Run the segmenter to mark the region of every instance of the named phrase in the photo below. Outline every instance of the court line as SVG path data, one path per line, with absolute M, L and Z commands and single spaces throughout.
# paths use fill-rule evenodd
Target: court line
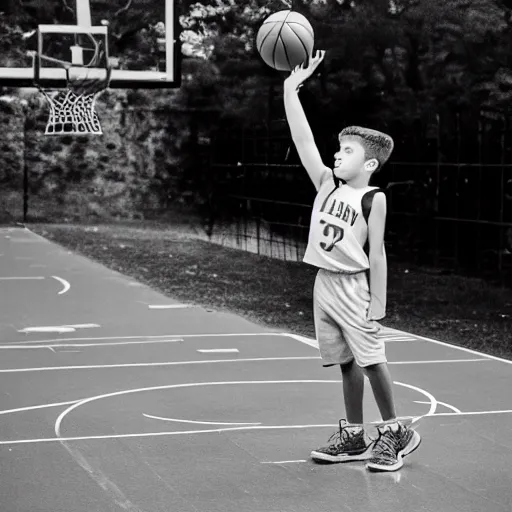
M 41 409 L 45 408 L 56 407 L 66 405 L 71 405 L 87 399 L 78 399 L 71 401 L 31 406 L 0 411 L 0 415 L 4 415 L 12 413 L 21 412 L 25 412 L 33 410 Z M 420 402 L 427 404 L 432 403 L 432 399 L 427 395 L 429 402 Z M 340 381 L 327 381 L 330 382 L 342 382 Z M 284 358 L 287 359 L 295 359 L 293 358 Z M 419 389 L 417 388 L 411 387 L 414 389 Z M 226 360 L 231 362 L 232 360 Z M 235 361 L 239 361 L 241 360 L 233 360 Z M 206 362 L 212 362 L 211 360 Z M 222 360 L 218 362 L 223 362 Z M 409 385 L 401 384 L 407 386 Z M 173 421 L 178 421 L 177 419 Z M 185 421 L 184 419 L 180 421 Z
M 409 334 L 413 337 L 409 341 L 419 341 L 423 340 L 429 342 L 445 346 L 451 348 L 461 350 L 474 355 L 482 356 L 486 358 L 509 364 L 512 364 L 512 360 L 501 358 L 497 356 L 486 354 L 482 352 L 441 341 L 430 338 L 412 333 L 408 333 L 390 328 L 386 328 L 386 331 L 390 331 L 395 332 L 400 335 L 405 335 Z M 313 347 L 318 348 L 316 340 L 293 334 L 287 333 L 286 335 Z
M 287 333 L 284 335 L 301 342 L 314 348 L 318 349 L 318 342 L 314 339 L 299 335 L 291 333 Z
M 247 426 L 214 429 L 181 431 L 167 431 L 125 434 L 118 434 L 90 436 L 61 437 L 20 440 L 0 441 L 0 445 L 45 443 L 69 441 L 78 441 L 99 440 L 116 439 L 137 438 L 180 435 L 186 435 L 210 433 L 218 433 L 234 431 L 249 430 L 275 430 L 296 429 L 319 428 L 335 428 L 340 426 L 337 424 L 300 425 L 269 425 Z
M 16 440 L 0 441 L 0 445 L 32 444 L 71 441 L 78 441 L 101 440 L 115 439 L 138 438 L 164 436 L 218 433 L 234 431 L 251 430 L 274 430 L 297 429 L 322 428 L 336 428 L 340 426 L 337 424 L 299 425 L 271 425 L 247 426 L 227 428 L 201 430 L 181 431 L 167 431 L 127 434 L 120 434 L 89 436 L 84 436 L 53 438 L 28 439 Z M 422 418 L 435 418 L 439 416 L 464 416 L 494 414 L 512 414 L 512 409 L 508 410 L 484 411 L 478 411 L 455 413 L 436 413 L 432 415 L 426 415 Z
M 428 399 L 430 404 L 430 408 L 427 415 L 433 415 L 437 408 L 438 403 L 435 397 L 430 393 L 424 389 L 413 385 L 402 383 L 397 381 L 393 381 L 393 383 L 403 386 L 416 391 L 425 395 Z M 416 423 L 420 418 L 415 418 L 417 419 L 413 419 L 412 423 Z M 71 407 L 75 406 L 73 404 Z
M 93 343 L 84 343 L 80 344 L 74 343 L 64 343 L 32 345 L 0 345 L 0 350 L 22 350 L 46 348 L 80 347 L 110 347 L 120 345 L 120 346 L 140 344 L 148 344 L 169 343 L 182 342 L 185 340 L 181 338 L 177 338 L 173 339 L 154 340 L 146 341 L 113 342 Z
M 86 337 L 56 338 L 44 340 L 30 340 L 16 342 L 12 342 L 8 345 L 0 345 L 0 349 L 13 349 L 30 345 L 30 348 L 38 348 L 53 343 L 57 343 L 62 346 L 62 342 L 112 340 L 121 340 L 136 339 L 140 341 L 120 341 L 110 343 L 106 342 L 97 345 L 113 345 L 156 343 L 163 338 L 179 338 L 180 342 L 185 338 L 231 337 L 268 336 L 280 336 L 293 338 L 314 348 L 319 348 L 316 340 L 311 339 L 295 334 L 279 332 L 261 332 L 257 333 L 214 333 L 192 334 L 175 334 L 142 336 L 122 336 L 100 337 Z M 386 342 L 395 341 L 414 341 L 414 338 L 392 338 L 385 340 Z M 89 346 L 86 343 L 80 346 Z
M 57 276 L 51 276 L 51 277 L 60 282 L 63 286 L 63 289 L 57 294 L 61 295 L 65 293 L 69 290 L 71 286 L 69 282 Z
M 239 350 L 235 348 L 218 348 L 216 349 L 197 349 L 197 352 L 202 353 L 239 353 Z
M 88 370 L 97 369 L 125 368 L 142 367 L 149 367 L 189 365 L 199 364 L 220 363 L 236 363 L 266 361 L 297 360 L 309 360 L 320 359 L 319 356 L 293 356 L 291 357 L 257 358 L 233 359 L 210 360 L 206 359 L 205 360 L 185 361 L 156 362 L 148 363 L 123 363 L 107 365 L 84 365 L 66 366 L 44 367 L 38 367 L 19 369 L 1 369 L 0 373 L 15 373 L 19 372 L 24 373 L 29 372 L 48 371 L 71 370 L 84 369 Z
M 471 416 L 475 415 L 498 414 L 503 414 L 512 413 L 512 409 L 508 409 L 510 410 L 503 410 L 485 411 L 455 412 L 437 413 L 432 416 Z
M 7 410 L 0 411 L 0 415 L 4 415 L 12 413 L 21 412 L 26 412 L 28 411 L 46 408 L 55 407 L 66 405 L 72 405 L 82 401 L 87 400 L 87 398 L 83 398 L 65 402 L 54 403 L 18 408 Z M 401 383 L 395 382 L 397 384 L 417 390 L 421 392 L 426 395 L 429 400 L 428 402 L 419 402 L 417 403 L 432 404 L 433 400 L 439 403 L 429 394 L 425 390 L 421 390 L 413 386 Z M 338 381 L 321 381 L 324 382 L 341 382 L 343 381 Z M 172 420 L 175 421 L 182 421 L 187 422 L 186 420 Z M 258 382 L 266 382 L 264 381 L 255 381 Z M 282 382 L 281 380 L 276 382 Z
M 42 276 L 24 277 L 17 277 L 11 276 L 13 277 L 0 277 L 0 281 L 22 280 L 43 280 L 46 278 Z
M 84 436 L 47 438 L 20 440 L 0 441 L 0 445 L 25 444 L 30 444 L 46 442 L 58 442 L 78 440 L 99 440 L 142 437 L 198 434 L 227 432 L 227 431 L 250 430 L 289 429 L 336 427 L 336 424 L 321 424 L 317 425 L 277 425 L 269 426 L 263 425 L 201 430 L 144 433 L 103 435 L 95 436 Z M 56 432 L 60 432 L 60 425 L 64 417 L 73 409 L 86 403 L 103 398 L 123 394 L 127 394 L 142 391 L 166 389 L 170 388 L 243 383 L 247 384 L 254 383 L 259 384 L 264 383 L 268 384 L 287 383 L 342 383 L 338 380 L 327 380 L 325 381 L 255 381 L 204 383 L 193 383 L 162 386 L 123 391 L 72 402 L 73 405 L 60 415 L 55 425 Z M 435 398 L 429 393 L 417 387 L 395 381 L 394 383 L 420 391 L 428 396 L 431 406 L 430 411 L 422 417 L 478 415 L 512 413 L 512 409 L 508 410 L 480 411 L 453 413 L 435 413 Z M 59 405 L 62 404 L 50 404 L 46 406 L 36 406 L 31 409 Z
M 512 361 L 495 356 L 490 355 L 474 350 L 418 335 L 414 335 L 414 340 L 423 340 L 449 347 L 462 350 L 469 353 L 477 355 L 482 355 L 485 357 L 480 359 L 454 360 L 441 360 L 435 362 L 469 362 L 478 361 L 495 360 L 511 364 Z M 296 339 L 313 347 L 318 348 L 316 341 L 301 336 L 284 333 L 232 333 L 230 334 L 202 334 L 182 335 L 182 337 L 211 337 L 234 336 L 287 336 Z M 122 345 L 136 343 L 151 343 L 183 341 L 181 340 L 154 340 L 154 338 L 168 337 L 162 334 L 161 336 L 138 336 L 116 337 L 86 338 L 68 338 L 69 341 L 81 340 L 104 339 L 119 339 L 152 338 L 152 340 L 131 342 L 112 343 L 112 345 Z M 493 411 L 456 412 L 450 413 L 436 413 L 430 416 L 482 415 L 489 414 L 497 414 L 512 413 L 512 410 L 499 410 Z M 34 441 L 34 442 L 91 439 L 99 439 L 116 438 L 120 436 L 112 435 L 114 436 L 100 436 L 36 440 L 5 442 L 0 442 L 0 444 L 19 443 Z M 189 433 L 203 433 L 223 431 L 232 429 L 216 429 L 209 431 L 202 430 L 200 431 L 177 432 L 146 434 L 136 434 L 120 435 L 123 437 L 128 437 L 152 435 L 175 435 Z M 31 407 L 31 409 L 61 405 L 77 404 L 77 401 Z M 310 428 L 318 426 L 271 426 L 263 428 Z M 200 364 L 207 362 L 227 362 L 238 361 L 242 362 L 245 360 L 226 360 L 224 361 L 199 361 L 194 363 Z M 20 410 L 28 410 L 28 408 L 9 411 L 0 411 L 0 415 Z M 306 358 L 276 358 L 279 359 L 319 359 L 319 357 Z M 62 341 L 64 339 L 56 339 L 54 340 L 44 340 L 41 342 Z M 409 362 L 392 362 L 389 364 L 406 364 Z M 82 344 L 71 344 L 67 346 L 87 346 Z M 194 362 L 186 361 L 188 362 L 179 362 L 176 364 L 189 364 Z M 267 358 L 256 358 L 255 361 L 269 359 Z M 101 343 L 94 346 L 105 346 L 105 343 Z M 29 343 L 34 343 L 34 341 L 27 341 L 20 344 Z M 70 369 L 88 367 L 67 367 Z M 48 370 L 59 369 L 61 368 L 48 368 Z M 145 365 L 145 363 L 134 365 L 137 366 Z M 333 426 L 331 425 L 319 425 L 318 427 L 325 426 Z M 392 330 L 398 333 L 402 333 L 402 331 Z M 11 348 L 20 348 L 18 345 Z M 107 368 L 113 366 L 100 366 Z M 42 347 L 48 347 L 48 345 L 42 345 Z M 240 427 L 244 430 L 248 427 Z M 59 344 L 60 347 L 66 346 Z M 61 369 L 67 369 L 65 366 Z M 240 430 L 239 427 L 234 430 Z
M 194 360 L 161 362 L 139 363 L 123 363 L 103 365 L 80 365 L 62 366 L 40 367 L 18 368 L 0 369 L 0 374 L 7 373 L 23 373 L 34 372 L 57 371 L 106 369 L 120 368 L 159 367 L 201 364 L 230 363 L 260 362 L 271 361 L 315 360 L 320 360 L 321 356 L 289 356 L 285 357 L 243 358 L 207 360 Z M 387 365 L 426 364 L 482 362 L 490 362 L 485 358 L 480 359 L 449 360 L 404 361 L 388 361 Z
M 289 460 L 287 461 L 263 461 L 259 463 L 264 464 L 277 464 L 296 463 L 303 463 L 308 461 L 306 460 Z
M 213 386 L 238 385 L 277 384 L 297 384 L 326 383 L 328 384 L 341 383 L 341 380 L 284 380 L 278 381 L 274 380 L 268 381 L 232 381 L 210 382 L 200 382 L 173 384 L 158 386 L 154 386 L 143 388 L 137 388 L 125 390 L 89 397 L 73 404 L 61 413 L 56 420 L 54 430 L 57 438 L 61 437 L 61 425 L 65 417 L 69 415 L 73 410 L 86 404 L 95 401 L 125 395 L 151 391 L 157 391 L 182 388 L 189 388 Z M 255 427 L 234 427 L 237 428 L 257 428 Z
M 70 405 L 76 403 L 80 401 L 80 399 L 76 400 L 70 401 L 65 402 L 53 403 L 34 406 L 31 406 L 13 409 L 7 410 L 1 410 L 0 415 L 8 414 L 18 412 L 23 412 L 40 409 L 46 408 L 55 407 L 66 405 Z
M 448 347 L 453 348 L 473 354 L 478 355 L 482 355 L 486 357 L 491 359 L 509 364 L 512 364 L 512 360 L 505 359 L 497 356 L 485 354 L 485 353 L 459 346 L 437 340 L 423 336 L 417 335 L 413 335 L 418 338 L 432 343 L 437 344 Z
M 438 404 L 443 406 L 457 413 L 461 413 L 460 409 L 459 409 L 455 407 L 450 404 L 444 402 L 438 401 Z M 426 404 L 429 402 L 419 401 L 413 401 L 415 403 L 422 404 Z
M 223 422 L 201 421 L 185 420 L 181 419 L 167 418 L 155 416 L 143 413 L 143 416 L 147 417 L 147 418 L 165 421 L 185 423 L 195 424 L 218 425 L 241 425 L 239 426 L 246 425 L 261 425 L 261 423 L 255 423 L 233 422 Z
M 416 361 L 393 361 L 386 363 L 389 364 L 395 365 L 412 364 L 420 364 L 427 363 L 431 364 L 444 363 L 455 363 L 478 362 L 487 362 L 490 360 L 487 358 L 471 358 L 467 359 L 452 359 L 436 360 L 420 361 L 422 360 Z
M 27 334 L 28 333 L 40 333 L 44 332 L 48 333 L 61 332 L 73 332 L 77 329 L 95 328 L 99 328 L 101 326 L 97 324 L 63 324 L 65 325 L 43 326 L 38 326 L 26 327 L 17 331 L 18 332 Z M 17 348 L 14 344 L 13 348 Z
M 377 336 L 385 342 L 385 343 L 403 341 L 417 341 L 416 339 L 406 333 L 399 335 L 395 335 L 391 333 L 384 331 L 385 332 Z M 303 343 L 317 349 L 319 349 L 317 340 L 300 335 L 295 334 L 291 333 L 285 333 L 285 336 L 287 336 Z
M 121 340 L 136 339 L 141 340 L 137 343 L 145 343 L 145 340 L 155 340 L 165 338 L 192 338 L 215 337 L 233 337 L 256 336 L 288 336 L 288 334 L 280 332 L 262 332 L 258 333 L 214 333 L 192 334 L 175 334 L 157 335 L 121 336 L 99 337 L 83 337 L 61 338 L 57 338 L 45 340 L 37 340 L 13 342 L 12 347 L 25 345 L 26 344 L 44 344 L 53 342 L 72 341 L 87 341 L 110 340 Z M 120 342 L 117 344 L 122 344 L 126 342 Z
M 30 327 L 18 330 L 18 332 L 22 333 L 45 332 L 49 332 L 56 333 L 54 332 L 62 333 L 75 332 L 76 330 L 75 328 L 68 326 L 44 326 L 39 327 Z
M 75 409 L 91 402 L 108 398 L 143 392 L 170 389 L 200 387 L 230 385 L 246 385 L 269 384 L 290 384 L 335 383 L 340 384 L 342 380 L 291 380 L 249 381 L 236 381 L 206 382 L 184 383 L 124 390 L 91 397 L 87 398 L 75 403 L 69 407 L 58 416 L 55 425 L 55 434 L 59 437 L 61 436 L 60 431 L 63 419 Z M 429 414 L 433 414 L 437 406 L 437 402 L 434 396 L 425 390 L 419 387 L 397 381 L 393 381 L 393 383 L 402 386 L 415 390 L 427 397 L 431 404 Z M 246 427 L 249 428 L 259 428 L 257 427 Z

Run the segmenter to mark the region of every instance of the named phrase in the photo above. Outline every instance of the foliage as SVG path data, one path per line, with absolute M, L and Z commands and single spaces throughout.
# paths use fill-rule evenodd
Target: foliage
M 101 97 L 100 107 L 118 126 L 113 146 L 126 148 L 122 157 L 98 162 L 97 172 L 103 173 L 128 157 L 128 167 L 140 178 L 145 168 L 144 152 L 150 152 L 151 169 L 156 161 L 159 172 L 150 171 L 147 178 L 132 182 L 132 188 L 147 188 L 155 193 L 172 194 L 167 184 L 173 175 L 180 172 L 186 176 L 175 181 L 195 189 L 190 180 L 203 161 L 198 152 L 197 138 L 212 138 L 221 123 L 236 127 L 247 127 L 283 119 L 284 111 L 280 94 L 286 73 L 277 72 L 263 63 L 254 45 L 257 30 L 269 14 L 290 7 L 308 17 L 314 27 L 316 48 L 328 50 L 319 74 L 308 82 L 301 93 L 306 113 L 316 133 L 334 132 L 345 122 L 369 123 L 376 127 L 406 126 L 444 111 L 506 111 L 512 98 L 511 41 L 511 2 L 487 0 L 249 0 L 242 2 L 231 0 L 183 0 L 176 4 L 182 31 L 182 87 L 177 90 L 135 90 L 108 92 Z M 0 9 L 0 65 L 13 65 L 26 58 L 20 49 L 27 33 L 40 21 L 50 22 L 66 11 L 66 1 L 28 0 L 4 0 Z M 131 48 L 134 61 L 141 62 L 152 50 L 158 27 L 156 12 L 157 0 L 142 0 L 148 14 L 132 17 L 129 12 L 121 12 L 111 27 L 116 44 Z M 72 150 L 59 165 L 54 162 L 48 167 L 56 175 L 63 169 L 62 179 L 76 180 L 78 159 Z M 130 128 L 134 108 L 143 111 L 142 119 Z M 154 115 L 176 119 L 175 111 L 182 112 L 179 121 L 157 122 Z M 99 143 L 90 141 L 92 153 L 97 154 Z M 129 172 L 114 168 L 111 177 Z M 20 159 L 11 155 L 9 160 L 11 168 Z M 42 103 L 33 107 L 41 116 Z M 26 92 L 10 92 L 22 98 Z M 166 137 L 174 142 L 162 144 Z
M 355 112 L 363 118 L 412 120 L 436 108 L 503 108 L 509 99 L 512 76 L 510 69 L 510 3 L 494 0 L 381 0 L 377 1 L 359 0 L 252 0 L 245 2 L 230 0 L 205 0 L 201 2 L 186 0 L 178 4 L 183 52 L 183 88 L 177 100 L 186 106 L 216 107 L 226 116 L 249 124 L 259 120 L 254 113 L 267 112 L 268 94 L 272 85 L 279 89 L 285 74 L 272 70 L 262 63 L 254 46 L 256 33 L 263 20 L 270 14 L 289 6 L 308 17 L 315 29 L 316 47 L 328 50 L 320 82 L 313 80 L 308 85 L 318 98 L 319 113 L 331 112 L 334 117 L 344 111 L 349 118 Z M 0 11 L 0 49 L 10 48 L 10 52 L 0 51 L 0 59 L 22 58 L 11 49 L 19 47 L 23 33 L 41 20 L 50 22 L 65 11 L 66 2 L 26 1 L 8 0 Z M 133 48 L 133 60 L 138 61 L 150 54 L 157 29 L 157 0 L 144 0 L 144 16 L 126 9 L 110 24 L 115 44 Z
M 494 0 L 480 0 L 473 2 L 452 0 L 377 2 L 360 1 L 350 2 L 324 0 L 315 2 L 294 1 L 294 9 L 305 14 L 311 21 L 316 31 L 316 47 L 329 50 L 320 82 L 308 84 L 318 98 L 318 103 L 335 115 L 343 111 L 350 117 L 353 109 L 360 117 L 413 120 L 436 108 L 468 108 L 475 106 L 500 106 L 490 92 L 501 85 L 508 71 L 510 43 L 509 8 Z M 263 66 L 254 47 L 254 37 L 259 25 L 270 12 L 283 8 L 282 2 L 269 2 L 253 1 L 245 4 L 217 0 L 192 5 L 186 28 L 202 35 L 211 52 L 210 58 L 220 69 L 219 81 L 229 101 L 223 104 L 224 108 L 243 117 L 250 111 L 259 112 L 262 98 L 250 93 L 250 88 L 262 95 L 269 83 L 279 84 L 284 76 Z

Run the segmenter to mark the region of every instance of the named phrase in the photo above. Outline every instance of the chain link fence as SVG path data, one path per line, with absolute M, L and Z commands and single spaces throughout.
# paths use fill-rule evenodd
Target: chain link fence
M 396 139 L 393 158 L 371 184 L 385 188 L 388 197 L 387 250 L 389 257 L 423 265 L 432 265 L 471 275 L 481 276 L 512 286 L 512 133 L 510 119 L 497 115 L 480 112 L 439 114 L 410 126 L 388 126 L 387 131 Z M 212 241 L 270 256 L 300 262 L 306 248 L 311 208 L 315 191 L 291 144 L 285 121 L 274 125 L 248 129 L 219 131 L 212 147 L 210 173 L 212 196 L 209 230 Z M 336 148 L 337 136 L 317 137 L 325 164 L 330 165 Z

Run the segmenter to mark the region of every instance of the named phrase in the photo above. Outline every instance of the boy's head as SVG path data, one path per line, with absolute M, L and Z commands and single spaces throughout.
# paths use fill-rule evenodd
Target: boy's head
M 346 181 L 349 181 L 364 173 L 368 177 L 373 173 L 379 170 L 389 158 L 394 148 L 394 143 L 392 138 L 387 134 L 374 130 L 357 126 L 351 126 L 342 130 L 339 135 L 340 148 L 335 155 L 335 163 L 334 172 L 337 177 Z

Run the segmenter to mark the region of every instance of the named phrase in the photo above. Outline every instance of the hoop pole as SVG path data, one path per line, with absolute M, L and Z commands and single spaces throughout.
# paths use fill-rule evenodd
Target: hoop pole
M 39 83 L 40 79 L 40 58 L 38 52 L 34 52 L 33 57 L 34 80 L 35 83 Z
M 166 43 L 165 41 L 166 49 L 166 74 L 169 79 L 173 80 L 176 78 L 173 76 L 174 64 L 174 38 L 176 37 L 174 33 L 174 28 L 175 24 L 173 8 L 173 0 L 165 0 L 165 33 Z
M 90 1 L 88 0 L 76 0 L 77 24 L 83 27 L 90 27 L 92 24 L 91 18 Z
M 23 129 L 24 141 L 23 156 L 24 160 L 23 167 L 23 222 L 26 223 L 28 218 L 29 187 L 28 185 L 29 181 L 28 160 L 28 155 L 29 151 L 28 146 L 28 126 L 30 111 L 30 107 L 26 107 L 24 111 L 24 122 Z

